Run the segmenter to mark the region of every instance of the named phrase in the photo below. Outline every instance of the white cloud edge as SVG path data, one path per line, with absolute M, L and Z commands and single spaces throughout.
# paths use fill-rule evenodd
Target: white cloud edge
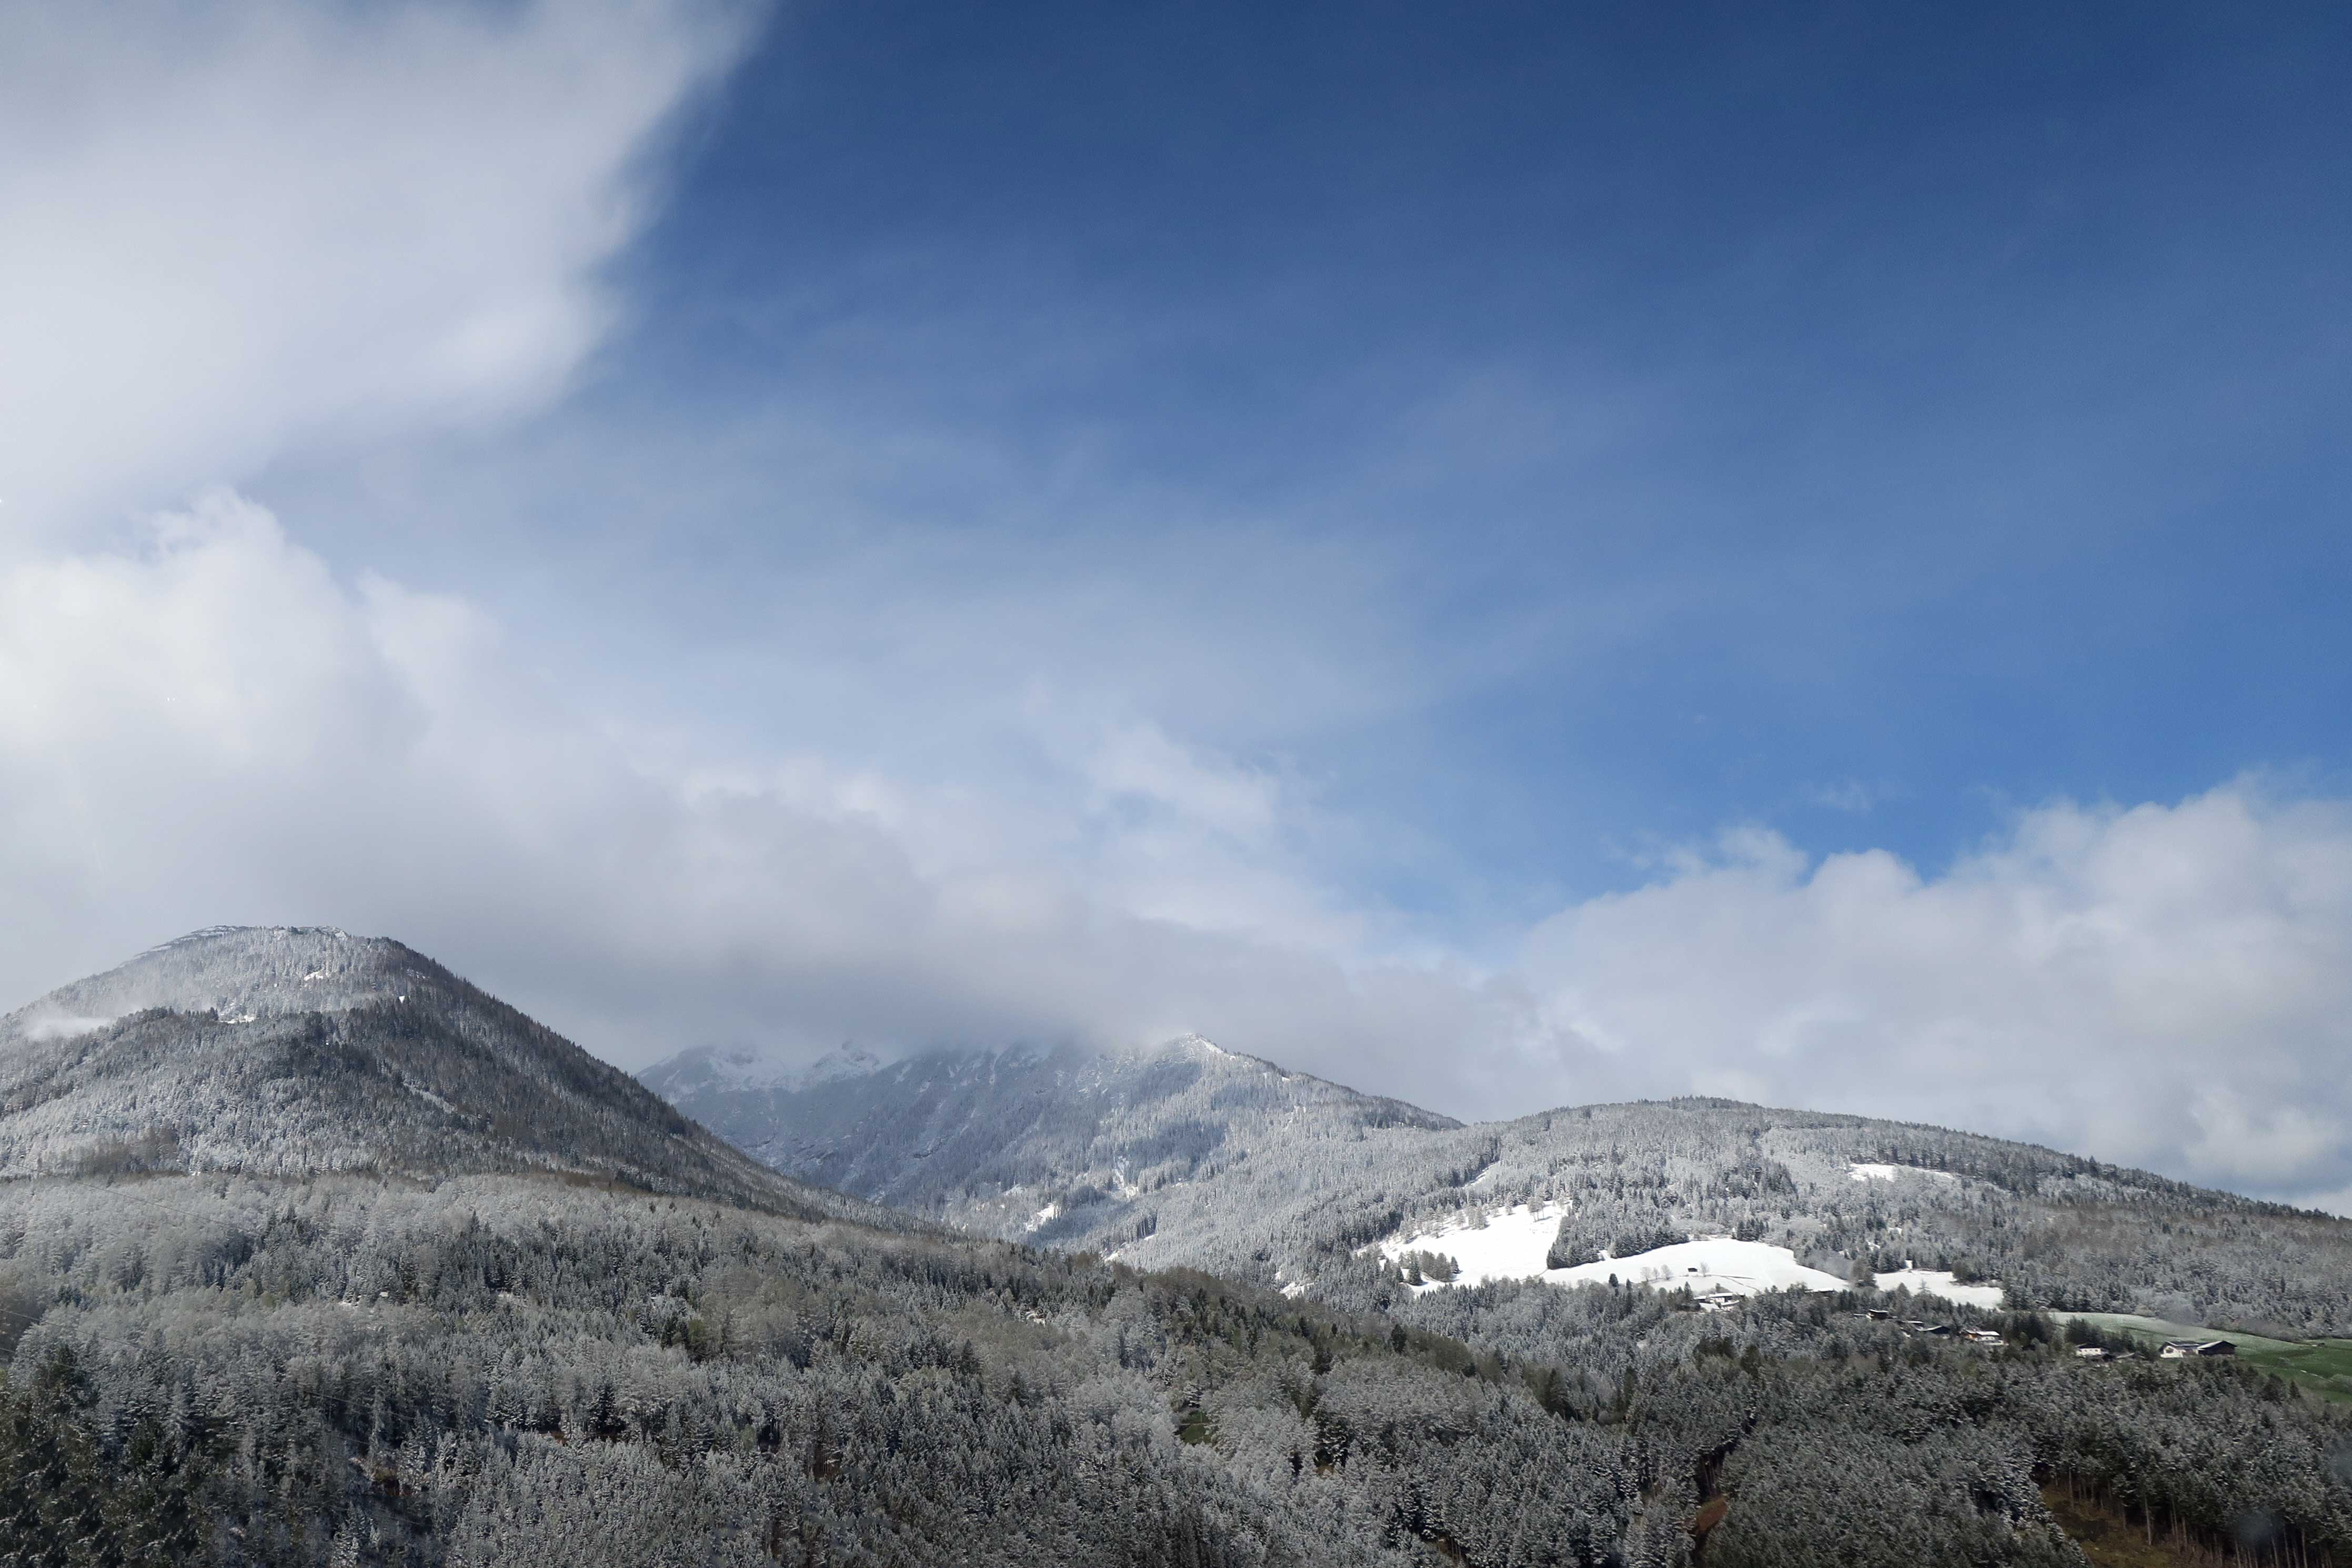
M 0 249 L 0 531 L 53 542 L 207 484 L 236 481 L 289 445 L 362 441 L 528 413 L 562 393 L 617 317 L 603 268 L 644 226 L 659 190 L 657 150 L 675 116 L 740 57 L 762 8 L 717 0 L 530 0 L 514 6 L 422 4 L 325 7 L 282 0 L 206 6 L 135 0 L 103 11 L 19 6 L 0 9 L 0 140 L 22 151 L 0 171 L 0 231 L 40 239 Z

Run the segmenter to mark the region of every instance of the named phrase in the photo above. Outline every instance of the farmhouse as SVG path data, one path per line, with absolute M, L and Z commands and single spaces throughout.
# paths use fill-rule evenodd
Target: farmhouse
M 2005 1342 L 2002 1336 L 1998 1331 L 1982 1328 L 1964 1330 L 1965 1339 L 1973 1343 L 1990 1346 L 2000 1346 Z
M 2233 1356 L 2236 1352 L 2234 1342 L 2221 1339 L 2207 1341 L 2179 1339 L 2165 1342 L 2158 1353 L 2162 1359 L 2185 1359 L 2212 1356 Z
M 2096 1346 L 2080 1346 L 2074 1352 L 2078 1359 L 2088 1361 L 2105 1361 L 2113 1358 L 2113 1352 L 2106 1348 Z

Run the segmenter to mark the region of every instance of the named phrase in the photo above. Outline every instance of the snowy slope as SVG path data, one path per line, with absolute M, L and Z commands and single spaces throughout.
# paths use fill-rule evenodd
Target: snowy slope
M 1547 1254 L 1558 1231 L 1563 1207 L 1558 1204 L 1519 1205 L 1496 1213 L 1452 1222 L 1410 1237 L 1394 1237 L 1379 1243 L 1377 1252 L 1392 1263 L 1411 1253 L 1435 1253 L 1452 1258 L 1460 1271 L 1451 1283 L 1467 1288 L 1495 1280 L 1540 1278 L 1548 1272 Z
M 1908 1179 L 1925 1179 L 1940 1181 L 1947 1184 L 1955 1184 L 1960 1179 L 1949 1172 L 1910 1166 L 1872 1162 L 1849 1162 L 1849 1171 L 1853 1180 L 1864 1182 L 1896 1182 Z
M 1874 1277 L 1878 1289 L 1888 1291 L 1903 1289 L 1916 1294 L 1932 1296 L 1968 1305 L 1988 1309 L 1999 1308 L 2004 1300 L 2004 1289 L 1997 1280 L 1968 1285 L 1958 1284 L 1950 1271 L 1909 1268 L 1877 1273 Z
M 1421 1289 L 1476 1286 L 1492 1280 L 1538 1279 L 1562 1287 L 1611 1282 L 1673 1289 L 1687 1287 L 1697 1294 L 1722 1292 L 1743 1295 L 1784 1289 L 1832 1291 L 1850 1289 L 1845 1279 L 1800 1264 L 1790 1248 L 1726 1237 L 1705 1237 L 1570 1268 L 1550 1268 L 1546 1260 L 1564 1210 L 1558 1205 L 1523 1205 L 1379 1244 L 1378 1252 L 1392 1263 L 1412 1253 L 1438 1253 L 1453 1259 L 1460 1270 L 1452 1281 L 1422 1285 Z
M 1613 1276 L 1625 1283 L 1662 1289 L 1689 1288 L 1696 1294 L 1721 1292 L 1747 1296 L 1768 1290 L 1793 1289 L 1818 1291 L 1849 1289 L 1849 1282 L 1838 1276 L 1801 1265 L 1790 1248 L 1724 1237 L 1711 1237 L 1664 1247 L 1618 1259 L 1607 1259 L 1545 1273 L 1548 1282 L 1563 1285 L 1602 1283 Z

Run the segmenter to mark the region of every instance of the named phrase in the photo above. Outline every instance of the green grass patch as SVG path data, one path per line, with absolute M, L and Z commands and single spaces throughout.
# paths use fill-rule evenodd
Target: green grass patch
M 2273 1352 L 2300 1348 L 2296 1342 L 2141 1315 L 2085 1312 L 2054 1312 L 2050 1315 L 2062 1321 L 2081 1321 L 2110 1332 L 2121 1332 L 2154 1344 L 2173 1339 L 2227 1339 L 2238 1347 L 2241 1356 L 2255 1352 Z
M 2301 1388 L 2335 1402 L 2352 1404 L 2352 1339 L 2326 1339 L 2294 1342 L 2132 1314 L 2070 1312 L 2051 1314 L 2061 1321 L 2081 1321 L 2110 1332 L 2119 1332 L 2151 1345 L 2171 1339 L 2227 1339 L 2236 1346 L 2240 1362 L 2282 1375 Z
M 2273 1350 L 2242 1351 L 2240 1359 L 2286 1377 L 2295 1384 L 2337 1403 L 2352 1404 L 2352 1340 L 2314 1340 Z

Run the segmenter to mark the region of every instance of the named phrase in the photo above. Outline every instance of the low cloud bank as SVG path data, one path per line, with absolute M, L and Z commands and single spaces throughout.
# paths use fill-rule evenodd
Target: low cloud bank
M 2240 1189 L 2317 1196 L 2346 1183 L 2352 1094 L 2341 1065 L 2352 1056 L 2352 813 L 2345 802 L 2278 795 L 2246 779 L 2171 805 L 2095 808 L 2062 803 L 2021 814 L 2001 837 L 1933 878 L 1876 850 L 1811 860 L 1772 834 L 1738 832 L 1643 890 L 1583 902 L 1545 921 L 1528 940 L 1524 965 L 1550 1025 L 1572 1031 L 1622 1062 L 1645 1061 L 1653 1085 L 1786 1104 L 1855 1110 L 2007 1132 Z
M 544 678 L 477 607 L 379 579 L 341 581 L 259 509 L 226 493 L 156 523 L 138 550 L 51 556 L 0 572 L 0 874 L 19 894 L 0 915 L 0 978 L 16 1000 L 179 931 L 224 921 L 320 921 L 402 937 L 457 964 L 625 1064 L 711 1040 L 807 1055 L 848 1037 L 882 1047 L 1021 1039 L 1139 1042 L 1192 1030 L 1296 1067 L 1465 1115 L 1505 1116 L 1578 1100 L 1693 1092 L 1900 1116 L 2015 1135 L 2237 1188 L 2341 1205 L 2352 1104 L 2340 1068 L 2352 1043 L 2352 806 L 2236 782 L 2173 805 L 2042 807 L 1933 877 L 1879 851 L 1811 859 L 1772 834 L 1746 830 L 1665 868 L 1650 887 L 1582 901 L 1538 924 L 1502 970 L 1381 957 L 1381 911 L 1355 908 L 1285 850 L 1284 825 L 1314 810 L 1280 784 L 1125 727 L 1017 795 L 940 794 L 809 755 L 722 764 L 593 707 L 593 695 Z
M 344 583 L 253 504 L 225 493 L 155 524 L 139 550 L 56 556 L 0 572 L 0 875 L 21 892 L 0 915 L 0 980 L 21 998 L 184 929 L 224 921 L 320 921 L 410 941 L 502 990 L 613 1058 L 634 1065 L 691 1043 L 747 1040 L 797 1053 L 838 1043 L 1160 1038 L 1194 1028 L 1361 1077 L 1405 1072 L 1431 1040 L 1505 1040 L 1524 996 L 1421 967 L 1362 962 L 1360 921 L 1286 866 L 1270 816 L 1279 791 L 1220 762 L 1120 728 L 1021 796 L 930 790 L 807 754 L 720 761 L 594 705 L 594 696 L 544 676 L 473 605 L 375 579 Z

